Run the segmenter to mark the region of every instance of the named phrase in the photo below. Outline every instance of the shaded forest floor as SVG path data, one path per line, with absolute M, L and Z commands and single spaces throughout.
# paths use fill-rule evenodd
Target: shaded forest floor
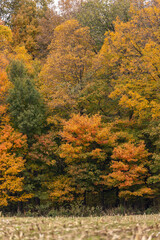
M 71 217 L 67 218 L 60 217 L 52 218 L 46 218 L 42 217 L 36 218 L 0 217 L 0 240 L 18 239 L 29 240 L 39 240 L 43 239 L 45 240 L 49 239 L 56 240 L 96 240 L 104 240 L 102 239 L 113 240 L 120 239 L 145 240 L 160 239 L 160 215 L 144 215 L 122 216 L 110 216 L 100 217 L 72 218 Z

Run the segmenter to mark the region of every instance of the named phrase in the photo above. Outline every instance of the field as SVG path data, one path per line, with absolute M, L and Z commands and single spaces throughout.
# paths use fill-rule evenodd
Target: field
M 160 239 L 160 215 L 137 215 L 135 216 L 114 216 L 98 217 L 76 218 L 65 218 L 61 217 L 51 218 L 46 218 L 42 217 L 38 218 L 24 218 L 10 217 L 12 218 L 2 217 L 0 219 L 0 240 L 14 240 L 18 239 L 25 240 L 63 240 L 104 240 L 102 239 L 111 240 L 116 240 L 120 239 L 123 240 L 127 239 L 134 240 L 145 240 Z

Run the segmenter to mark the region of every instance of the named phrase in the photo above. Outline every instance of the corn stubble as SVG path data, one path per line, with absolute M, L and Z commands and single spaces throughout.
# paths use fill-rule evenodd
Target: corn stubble
M 47 218 L 42 217 L 38 218 L 24 218 L 10 217 L 12 218 L 2 217 L 0 219 L 0 240 L 14 240 L 18 239 L 29 240 L 51 240 L 100 240 L 114 240 L 118 239 L 129 240 L 149 240 L 160 239 L 160 215 L 135 215 L 133 216 L 116 216 L 94 217 L 79 218 L 71 217 L 67 218 L 63 217 Z

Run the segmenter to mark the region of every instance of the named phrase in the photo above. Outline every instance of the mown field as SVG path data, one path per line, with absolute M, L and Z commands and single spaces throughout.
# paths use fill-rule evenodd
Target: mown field
M 141 215 L 131 216 L 110 216 L 100 217 L 72 218 L 71 217 L 67 218 L 63 217 L 49 218 L 39 217 L 41 218 L 24 218 L 10 217 L 12 218 L 2 217 L 0 219 L 0 239 L 7 240 L 13 239 L 30 240 L 39 240 L 43 239 L 45 240 L 49 239 L 58 240 L 101 240 L 105 239 L 110 240 L 122 239 L 123 240 L 127 239 L 134 240 L 145 240 L 160 239 L 160 214 L 158 215 L 147 215 L 139 216 Z

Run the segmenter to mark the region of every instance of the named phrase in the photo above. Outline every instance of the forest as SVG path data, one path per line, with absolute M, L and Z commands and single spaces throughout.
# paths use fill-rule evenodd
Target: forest
M 59 0 L 57 4 L 51 0 L 0 0 L 0 7 L 0 212 L 14 214 L 18 212 L 27 213 L 47 214 L 54 209 L 58 211 L 62 208 L 72 209 L 74 205 L 92 208 L 112 209 L 120 206 L 144 211 L 151 209 L 156 212 L 160 210 L 160 47 L 160 0 Z

